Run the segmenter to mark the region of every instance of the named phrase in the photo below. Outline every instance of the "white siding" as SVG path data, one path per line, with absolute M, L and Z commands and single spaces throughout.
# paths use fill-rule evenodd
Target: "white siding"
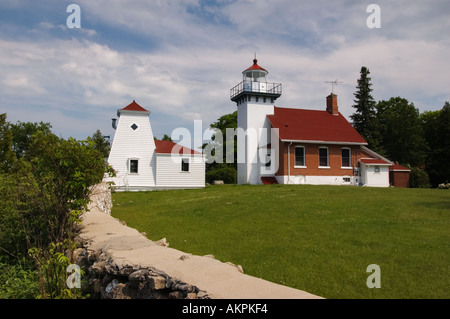
M 117 186 L 155 186 L 155 164 L 156 160 L 155 149 L 155 145 L 149 119 L 147 112 L 122 112 L 119 118 L 117 128 L 108 160 L 109 164 L 116 170 L 117 177 L 111 179 Z M 129 174 L 128 162 L 130 158 L 139 159 L 138 174 Z M 135 123 L 138 127 L 135 131 L 130 127 Z
M 186 187 L 205 187 L 205 160 L 203 155 L 187 156 L 171 156 L 171 154 L 156 154 L 156 163 L 157 167 L 156 172 L 156 187 L 177 187 L 181 188 Z M 181 169 L 181 162 L 182 158 L 189 158 L 189 172 L 183 172 Z
M 255 102 L 255 96 L 251 96 L 252 101 L 246 101 L 242 104 L 238 106 L 238 128 L 243 129 L 237 131 L 237 142 L 238 162 L 237 166 L 238 170 L 238 184 L 261 184 L 261 174 L 260 169 L 261 165 L 258 156 L 258 150 L 260 146 L 264 146 L 270 143 L 269 139 L 261 137 L 263 133 L 267 133 L 271 126 L 266 116 L 274 113 L 274 104 L 270 103 L 264 103 L 262 97 L 259 97 L 259 102 Z
M 367 165 L 361 162 L 361 182 L 363 186 L 382 187 L 389 187 L 389 167 L 385 165 L 378 165 L 380 172 L 375 172 L 375 165 Z

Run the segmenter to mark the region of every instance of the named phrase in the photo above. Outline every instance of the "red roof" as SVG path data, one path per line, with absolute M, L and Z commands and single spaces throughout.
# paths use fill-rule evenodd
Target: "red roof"
M 389 166 L 389 170 L 394 171 L 409 171 L 411 170 L 398 164 L 395 164 L 390 167 Z
M 381 159 L 367 158 L 361 158 L 359 161 L 365 164 L 385 165 L 392 165 L 392 164 L 386 161 Z
M 268 72 L 267 70 L 261 67 L 257 64 L 257 60 L 256 57 L 253 61 L 253 65 L 246 69 L 244 72 L 250 70 L 261 70 L 267 72 Z
M 133 102 L 129 104 L 129 105 L 122 109 L 120 110 L 132 111 L 149 112 L 149 111 L 140 106 L 140 105 L 133 100 Z
M 288 141 L 321 142 L 345 143 L 366 145 L 367 143 L 364 139 L 354 128 L 341 114 L 333 115 L 326 111 L 300 109 L 284 108 L 274 107 L 274 115 L 268 115 L 268 118 L 273 127 L 279 129 L 279 135 L 281 140 Z
M 178 154 L 203 154 L 201 153 L 186 147 L 184 147 L 171 141 L 165 140 L 155 140 L 156 152 L 156 153 L 163 154 L 173 154 L 171 153 Z

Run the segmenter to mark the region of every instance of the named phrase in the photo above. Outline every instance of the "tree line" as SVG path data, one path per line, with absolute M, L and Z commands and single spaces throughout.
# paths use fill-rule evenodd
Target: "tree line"
M 352 124 L 355 128 L 368 142 L 368 147 L 387 158 L 411 169 L 410 182 L 412 187 L 420 187 L 437 186 L 441 183 L 448 183 L 450 179 L 450 168 L 448 164 L 450 160 L 450 105 L 447 100 L 441 110 L 420 112 L 413 103 L 402 97 L 392 97 L 388 100 L 375 101 L 371 93 L 373 92 L 369 68 L 362 66 L 360 72 L 360 77 L 357 82 L 354 103 L 355 112 L 351 116 Z

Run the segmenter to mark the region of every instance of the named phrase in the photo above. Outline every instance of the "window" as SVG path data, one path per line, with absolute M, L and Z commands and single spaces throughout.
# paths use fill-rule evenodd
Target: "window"
M 349 177 L 343 177 L 343 182 L 346 183 L 350 183 L 351 182 L 351 178 Z
M 326 147 L 320 147 L 319 150 L 319 167 L 327 167 L 329 166 L 328 153 L 328 148 Z
M 131 125 L 131 127 L 134 131 L 135 130 L 139 127 L 134 123 Z
M 270 149 L 267 150 L 266 158 L 265 167 L 269 167 L 270 169 L 271 163 L 271 156 Z
M 303 146 L 296 146 L 295 149 L 295 166 L 305 166 L 305 150 Z
M 186 159 L 182 159 L 181 166 L 181 171 L 184 172 L 189 172 L 189 159 L 185 158 Z
M 340 165 L 343 167 L 351 167 L 351 155 L 350 157 L 351 152 L 349 148 L 342 148 L 341 151 L 342 164 Z
M 376 165 L 375 167 L 374 165 L 374 172 L 376 173 L 380 173 L 380 166 Z
M 138 160 L 136 159 L 130 159 L 129 162 L 129 173 L 137 174 L 138 172 Z

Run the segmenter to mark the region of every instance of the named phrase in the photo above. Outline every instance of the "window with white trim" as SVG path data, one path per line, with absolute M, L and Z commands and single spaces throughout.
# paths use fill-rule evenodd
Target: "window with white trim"
M 304 167 L 305 165 L 305 148 L 302 146 L 296 146 L 295 149 L 295 166 L 299 166 Z
M 319 147 L 319 167 L 329 167 L 329 160 L 328 147 Z
M 341 151 L 341 166 L 344 167 L 351 167 L 351 152 L 350 148 L 342 148 Z
M 137 159 L 129 159 L 129 173 L 132 174 L 138 174 L 138 166 L 139 160 Z
M 380 166 L 379 165 L 375 165 L 374 168 L 374 173 L 380 173 Z

